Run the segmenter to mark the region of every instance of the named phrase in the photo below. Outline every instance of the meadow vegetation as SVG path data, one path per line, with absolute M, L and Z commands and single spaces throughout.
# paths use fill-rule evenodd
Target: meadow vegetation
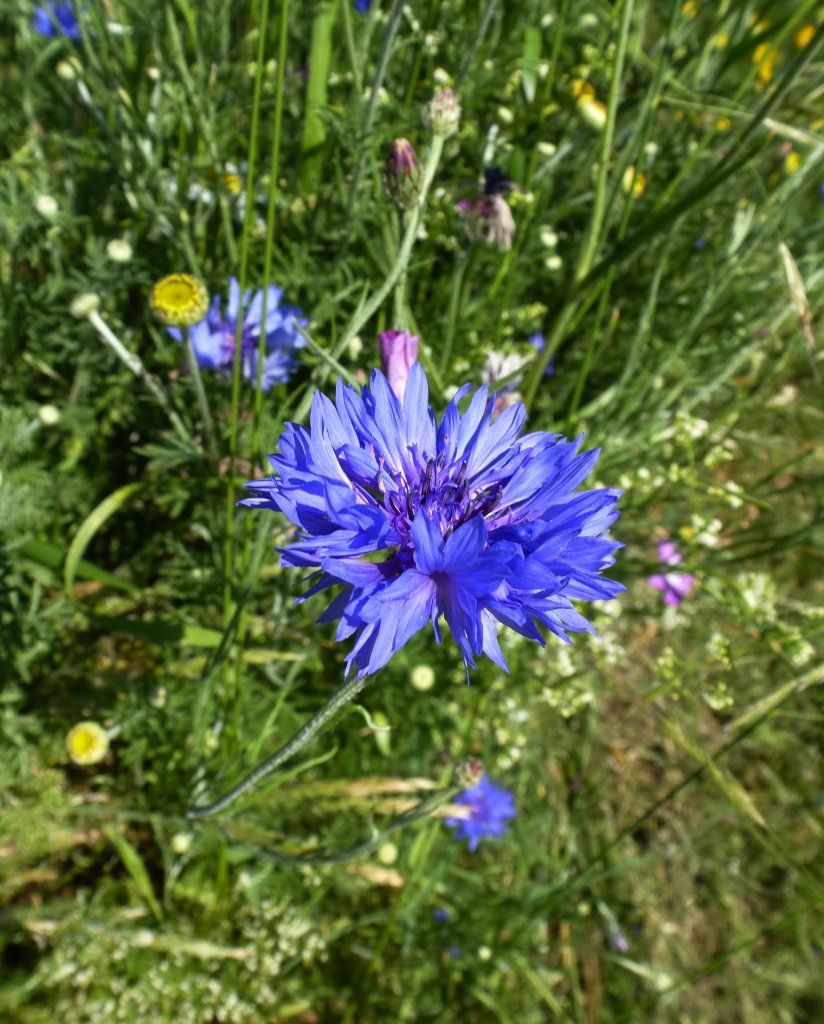
M 811 0 L 678 1 L 324 0 L 89 0 L 51 4 L 0 3 L 0 676 L 0 1019 L 18 1024 L 422 1022 L 808 1024 L 824 1020 L 824 759 L 824 584 L 824 410 L 821 403 L 824 194 L 824 6 Z M 616 599 L 577 603 L 596 631 L 540 645 L 507 628 L 498 635 L 509 673 L 484 656 L 469 673 L 447 626 L 439 646 L 429 626 L 408 640 L 300 753 L 215 815 L 186 813 L 217 798 L 293 735 L 341 686 L 353 638 L 337 642 L 321 596 L 296 604 L 306 571 L 278 564 L 295 531 L 284 515 L 236 504 L 266 474 L 287 422 L 308 424 L 313 392 L 368 383 L 388 331 L 414 334 L 437 416 L 464 383 L 497 391 L 496 417 L 524 401 L 528 431 L 556 432 L 601 452 L 585 486 L 621 490 L 615 563 L 604 575 L 627 588 Z M 478 781 L 476 762 L 513 799 L 497 797 L 498 835 L 463 835 L 457 793 Z M 156 282 L 183 273 L 201 284 L 184 297 L 198 315 L 171 325 Z M 281 333 L 275 344 L 256 322 L 230 299 L 260 289 Z

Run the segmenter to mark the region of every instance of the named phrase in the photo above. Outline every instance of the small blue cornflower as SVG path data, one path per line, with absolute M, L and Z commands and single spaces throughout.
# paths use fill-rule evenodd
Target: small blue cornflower
M 333 587 L 340 587 L 319 622 L 339 620 L 337 640 L 356 637 L 345 662 L 362 677 L 378 670 L 413 636 L 431 622 L 438 643 L 442 616 L 459 646 L 468 672 L 482 652 L 508 672 L 496 631 L 503 625 L 544 646 L 540 625 L 569 643 L 567 631 L 593 631 L 570 601 L 614 598 L 624 587 L 601 576 L 619 546 L 607 533 L 617 516 L 618 491 L 606 488 L 574 493 L 598 460 L 597 450 L 578 454 L 580 439 L 571 443 L 558 435 L 536 432 L 519 437 L 527 414 L 523 404 L 515 403 L 493 420 L 494 396 L 481 386 L 463 413 L 458 410 L 471 385 L 460 387 L 439 424 L 428 402 L 428 382 L 419 362 L 410 368 L 402 402 L 379 370 L 360 392 L 338 380 L 335 404 L 317 391 L 313 398 L 309 428 L 289 423 L 280 440 L 280 453 L 269 457 L 276 476 L 247 484 L 254 494 L 245 504 L 280 511 L 298 528 L 298 540 L 281 550 L 282 565 L 313 571 L 311 588 L 299 601 Z
M 475 852 L 481 838 L 490 837 L 499 838 L 505 834 L 508 829 L 507 821 L 516 816 L 516 811 L 513 794 L 508 790 L 493 783 L 488 775 L 484 775 L 476 785 L 461 792 L 453 802 L 469 809 L 467 816 L 444 818 L 445 824 L 456 829 L 455 839 L 467 839 L 469 852 Z
M 287 382 L 297 363 L 293 353 L 307 344 L 297 327 L 307 325 L 308 321 L 297 307 L 280 304 L 283 290 L 273 285 L 267 288 L 266 321 L 263 325 L 263 290 L 247 291 L 241 301 L 239 282 L 233 277 L 229 280 L 229 298 L 224 312 L 220 295 L 214 298 L 205 318 L 190 328 L 190 336 L 199 365 L 204 368 L 231 372 L 234 357 L 237 322 L 240 316 L 242 322 L 240 338 L 242 374 L 246 380 L 256 383 L 259 342 L 262 331 L 266 337 L 261 390 L 266 391 L 273 385 Z M 168 333 L 180 341 L 183 335 L 178 328 L 168 327 Z
M 355 8 L 360 14 L 364 15 L 368 13 L 370 9 L 371 5 L 371 0 L 354 0 L 353 4 Z
M 73 6 L 72 0 L 47 0 L 46 3 L 35 8 L 32 24 L 33 31 L 42 36 L 50 38 L 55 37 L 60 34 L 72 39 L 79 39 L 81 34 Z

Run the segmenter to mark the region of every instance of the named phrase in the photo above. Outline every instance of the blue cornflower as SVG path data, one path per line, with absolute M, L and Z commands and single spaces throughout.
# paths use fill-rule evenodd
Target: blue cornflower
M 471 852 L 476 850 L 481 838 L 488 837 L 498 838 L 504 835 L 508 828 L 506 821 L 516 816 L 516 812 L 513 794 L 508 790 L 493 783 L 485 774 L 476 785 L 463 791 L 455 798 L 454 803 L 468 808 L 467 816 L 444 818 L 446 826 L 456 828 L 455 839 L 468 839 L 468 847 Z
M 468 671 L 482 652 L 508 671 L 497 637 L 496 624 L 502 624 L 543 645 L 539 624 L 568 642 L 566 631 L 592 631 L 587 621 L 573 608 L 570 599 L 610 599 L 625 588 L 601 576 L 619 545 L 606 536 L 617 515 L 618 491 L 606 489 L 572 493 L 596 464 L 598 451 L 576 454 L 579 443 L 539 431 L 519 437 L 527 412 L 521 403 L 513 404 L 492 421 L 494 396 L 481 386 L 462 415 L 458 409 L 470 386 L 459 389 L 439 424 L 428 404 L 428 383 L 419 362 L 411 366 L 402 403 L 377 369 L 361 392 L 338 381 L 335 405 L 321 393 L 314 394 L 309 428 L 288 423 L 280 441 L 280 454 L 269 457 L 277 476 L 246 485 L 256 494 L 244 503 L 281 511 L 299 528 L 298 539 L 281 552 L 283 565 L 315 570 L 312 587 L 302 599 L 334 586 L 342 587 L 319 620 L 326 623 L 340 618 L 337 640 L 356 635 L 347 659 L 347 671 L 355 664 L 360 678 L 379 669 L 414 635 L 430 621 L 440 643 L 439 618 L 443 616 L 461 650 Z
M 45 37 L 54 37 L 60 34 L 73 39 L 79 39 L 81 35 L 74 10 L 72 0 L 47 0 L 46 4 L 38 6 L 35 10 L 32 23 L 33 30 L 38 34 Z
M 371 6 L 371 0 L 354 0 L 354 6 L 358 13 L 366 15 L 369 11 Z
M 263 290 L 247 291 L 241 303 L 239 282 L 233 276 L 229 282 L 229 299 L 224 313 L 221 309 L 221 297 L 215 296 L 205 318 L 189 329 L 198 364 L 204 368 L 231 372 L 234 359 L 237 320 L 241 315 L 242 323 L 240 339 L 242 372 L 245 379 L 255 382 L 257 378 L 258 349 L 261 332 L 265 330 L 266 352 L 263 365 L 262 388 L 266 392 L 272 385 L 286 382 L 297 364 L 293 354 L 295 350 L 304 347 L 306 342 L 296 326 L 306 327 L 308 321 L 295 306 L 279 305 L 284 290 L 273 285 L 267 288 L 266 323 L 262 324 L 263 302 Z M 168 333 L 180 341 L 182 335 L 180 329 L 168 327 Z

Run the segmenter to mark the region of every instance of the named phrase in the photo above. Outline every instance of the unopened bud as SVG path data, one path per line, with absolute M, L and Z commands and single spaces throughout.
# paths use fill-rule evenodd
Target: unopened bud
M 421 172 L 417 156 L 410 142 L 404 138 L 398 138 L 393 142 L 386 161 L 383 177 L 385 190 L 390 199 L 398 206 L 405 209 L 413 206 L 420 196 Z
M 455 771 L 455 783 L 463 789 L 470 789 L 478 785 L 485 773 L 482 761 L 479 758 L 469 757 L 460 762 Z
M 88 317 L 100 307 L 100 298 L 96 293 L 90 292 L 88 293 L 83 293 L 75 297 L 69 308 L 72 316 L 82 319 Z
M 417 357 L 419 340 L 418 336 L 410 334 L 406 331 L 390 331 L 379 334 L 379 341 L 381 356 L 381 368 L 396 396 L 402 401 L 409 372 Z
M 435 135 L 445 138 L 455 134 L 459 128 L 461 110 L 460 103 L 450 88 L 442 88 L 436 92 L 426 109 L 425 122 Z

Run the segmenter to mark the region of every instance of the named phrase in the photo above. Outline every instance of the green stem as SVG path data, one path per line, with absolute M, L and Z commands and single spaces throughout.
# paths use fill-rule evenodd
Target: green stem
M 608 105 L 607 122 L 601 138 L 596 191 L 591 223 L 576 269 L 576 282 L 580 283 L 588 274 L 594 261 L 600 239 L 601 231 L 606 211 L 606 199 L 609 156 L 612 147 L 624 61 L 626 53 L 634 0 L 622 0 L 622 14 L 616 51 L 611 77 Z
M 243 323 L 243 301 L 246 288 L 251 227 L 255 217 L 249 214 L 254 205 L 254 188 L 264 65 L 266 33 L 265 29 L 268 22 L 269 0 L 263 0 L 253 97 L 253 105 L 250 132 L 247 175 L 245 192 L 246 198 L 245 215 L 242 233 L 239 274 L 240 306 L 237 317 L 234 341 L 235 345 L 232 374 L 231 408 L 228 453 L 229 459 L 226 500 L 226 525 L 224 541 L 224 625 L 232 618 L 232 595 L 234 544 L 235 488 L 235 462 L 237 454 L 241 371 L 241 339 Z
M 367 144 L 379 92 L 385 77 L 394 39 L 397 32 L 404 5 L 404 0 L 395 0 L 389 13 L 379 55 L 371 85 L 371 90 L 360 134 L 361 143 L 358 149 L 358 157 L 353 173 L 349 199 L 348 210 L 350 219 L 355 206 L 364 164 L 367 154 Z
M 216 456 L 218 453 L 218 449 L 214 425 L 197 358 L 195 352 L 190 332 L 188 327 L 183 327 L 183 331 L 187 361 L 197 400 L 199 405 L 208 447 L 211 453 Z
M 141 379 L 156 399 L 168 418 L 179 437 L 188 443 L 192 443 L 192 438 L 171 403 L 166 393 L 156 379 L 149 374 L 138 355 L 129 352 L 103 320 L 98 312 L 94 309 L 88 316 L 89 321 L 95 328 L 102 339 L 124 364 L 137 378 Z
M 238 783 L 215 801 L 205 805 L 192 805 L 187 808 L 185 814 L 192 819 L 204 819 L 223 811 L 274 771 L 297 754 L 323 727 L 337 712 L 350 702 L 363 690 L 370 680 L 370 676 L 356 677 L 342 684 L 312 718 L 308 720 L 288 742 L 250 772 Z
M 352 71 L 354 92 L 359 102 L 362 96 L 363 86 L 359 63 L 355 45 L 350 3 L 344 2 L 341 6 L 346 46 Z

